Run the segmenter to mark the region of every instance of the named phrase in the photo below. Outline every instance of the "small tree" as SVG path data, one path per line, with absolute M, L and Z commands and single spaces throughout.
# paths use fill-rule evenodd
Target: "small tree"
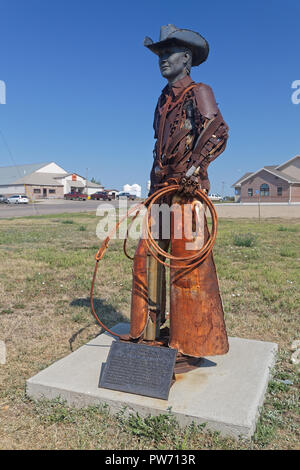
M 101 182 L 96 180 L 93 176 L 91 179 L 91 182 L 97 184 L 101 185 Z

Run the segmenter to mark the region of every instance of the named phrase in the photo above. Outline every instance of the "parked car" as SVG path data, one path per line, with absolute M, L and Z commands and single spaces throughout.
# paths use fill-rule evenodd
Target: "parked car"
M 104 191 L 99 191 L 91 195 L 91 199 L 96 200 L 109 200 L 109 202 L 112 198 Z
M 8 197 L 7 200 L 8 203 L 19 204 L 25 204 L 29 203 L 29 198 L 27 196 L 23 195 L 13 195 Z
M 127 192 L 120 192 L 117 196 L 116 195 L 117 199 L 127 199 L 132 200 L 136 199 L 136 196 Z
M 222 197 L 218 194 L 209 194 L 208 196 L 211 201 L 221 201 L 222 199 Z
M 85 201 L 88 197 L 87 195 L 79 192 L 71 192 L 64 195 L 64 199 L 73 200 L 83 200 Z
M 6 197 L 4 195 L 0 194 L 0 203 L 7 203 L 8 202 Z
M 222 200 L 226 202 L 234 202 L 235 198 L 234 200 L 234 196 L 225 196 Z

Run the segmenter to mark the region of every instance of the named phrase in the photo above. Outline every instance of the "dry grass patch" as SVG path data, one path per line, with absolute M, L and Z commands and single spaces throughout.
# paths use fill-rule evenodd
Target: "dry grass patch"
M 98 218 L 89 214 L 61 214 L 0 221 L 0 339 L 7 343 L 7 364 L 0 367 L 0 449 L 53 449 L 57 448 L 88 449 L 252 449 L 259 448 L 290 449 L 299 447 L 299 397 L 298 392 L 299 376 L 296 368 L 290 361 L 292 340 L 299 338 L 300 275 L 299 271 L 300 251 L 299 222 L 276 220 L 264 221 L 236 220 L 220 220 L 217 242 L 214 251 L 229 335 L 278 342 L 280 352 L 256 434 L 251 442 L 236 442 L 205 431 L 202 427 L 190 426 L 182 431 L 170 414 L 144 419 L 134 416 L 126 419 L 122 413 L 113 418 L 105 408 L 93 407 L 83 410 L 73 409 L 58 401 L 34 403 L 24 394 L 25 380 L 82 345 L 99 333 L 99 328 L 90 313 L 89 295 L 95 255 L 100 243 L 95 234 Z M 122 241 L 112 241 L 101 265 L 95 293 L 95 307 L 108 327 L 118 322 L 128 320 L 130 304 L 131 274 L 131 262 L 122 255 Z M 133 251 L 135 243 L 129 242 L 129 251 Z

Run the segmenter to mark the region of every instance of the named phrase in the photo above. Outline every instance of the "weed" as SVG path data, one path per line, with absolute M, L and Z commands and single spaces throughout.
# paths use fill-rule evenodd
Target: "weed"
M 80 323 L 85 320 L 83 312 L 77 312 L 72 315 L 72 321 L 74 321 L 76 323 Z
M 175 417 L 169 412 L 166 413 L 155 416 L 148 415 L 146 418 L 141 417 L 138 413 L 134 414 L 130 414 L 128 418 L 125 418 L 124 413 L 119 414 L 118 417 L 120 423 L 122 427 L 126 426 L 127 429 L 134 435 L 140 438 L 151 439 L 156 443 L 160 442 L 167 436 L 168 436 L 174 439 L 179 426 Z
M 42 400 L 35 403 L 35 409 L 40 419 L 44 424 L 48 424 L 64 422 L 74 423 L 75 420 L 66 404 L 65 400 L 59 397 L 52 400 Z
M 23 309 L 25 308 L 25 304 L 23 303 L 18 303 L 14 305 L 13 304 L 13 308 L 18 309 Z
M 3 309 L 1 312 L 1 314 L 9 314 L 13 313 L 13 310 L 9 308 L 10 309 Z
M 253 437 L 253 441 L 261 447 L 266 447 L 271 441 L 274 437 L 275 433 L 275 424 L 273 423 L 266 423 L 262 417 L 261 416 L 257 425 L 255 433 Z
M 281 226 L 283 225 L 279 226 L 278 231 L 297 232 L 299 231 L 299 230 L 298 226 Z
M 234 245 L 241 247 L 253 247 L 256 243 L 256 237 L 254 234 L 250 233 L 242 233 L 238 234 L 235 234 L 233 240 Z
M 290 248 L 288 247 L 282 247 L 280 250 L 280 255 L 283 257 L 296 257 L 296 253 Z

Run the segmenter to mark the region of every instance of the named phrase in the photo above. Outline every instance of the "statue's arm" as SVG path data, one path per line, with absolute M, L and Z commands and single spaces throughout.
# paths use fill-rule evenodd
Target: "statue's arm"
M 198 119 L 197 134 L 193 148 L 191 159 L 192 165 L 199 167 L 200 165 L 200 172 L 206 170 L 210 162 L 219 156 L 225 149 L 228 137 L 228 127 L 224 120 L 218 107 L 212 90 L 208 85 L 200 84 L 194 90 L 196 110 L 199 114 L 200 119 Z

